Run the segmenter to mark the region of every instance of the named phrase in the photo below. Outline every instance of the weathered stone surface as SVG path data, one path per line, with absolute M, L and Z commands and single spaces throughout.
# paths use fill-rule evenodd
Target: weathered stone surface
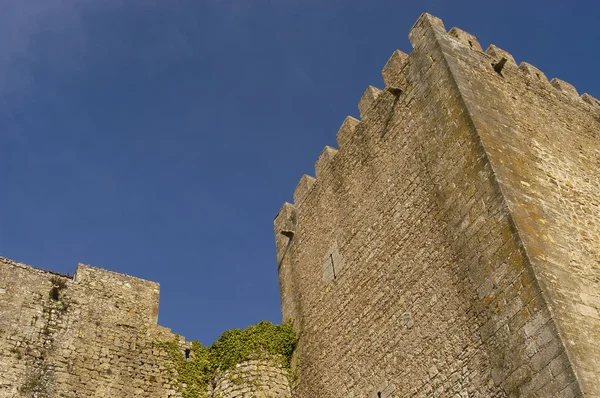
M 384 67 L 381 73 L 384 83 L 386 87 L 396 87 L 401 88 L 402 84 L 397 77 L 401 76 L 402 70 L 407 66 L 408 54 L 402 52 L 398 50 L 395 50 Z
M 560 91 L 564 93 L 573 97 L 579 97 L 579 95 L 575 87 L 569 83 L 564 81 L 557 78 L 553 78 L 550 82 L 552 85 Z
M 360 121 L 350 116 L 347 116 L 342 125 L 338 131 L 336 137 L 339 147 L 346 145 L 346 141 L 347 142 L 351 140 L 356 128 L 360 122 Z
M 373 86 L 369 86 L 365 91 L 358 104 L 359 114 L 360 112 L 361 120 L 365 118 L 369 110 L 373 105 L 375 101 L 379 96 L 383 90 L 377 88 Z
M 157 397 L 179 397 L 167 379 L 153 343 L 158 340 L 175 338 L 169 330 L 157 325 L 159 284 L 80 264 L 73 278 L 54 274 L 5 259 L 0 258 L 0 287 L 6 291 L 0 298 L 0 397 L 7 397 Z
M 294 192 L 294 204 L 298 204 L 301 203 L 310 191 L 315 181 L 316 181 L 314 177 L 305 174 L 301 178 Z
M 486 49 L 486 54 L 490 55 L 494 60 L 496 62 L 500 61 L 504 57 L 510 65 L 514 67 L 518 67 L 515 61 L 513 55 L 502 49 L 501 49 L 493 44 L 492 44 Z
M 519 66 L 519 69 L 528 77 L 536 81 L 539 81 L 544 83 L 548 83 L 548 80 L 546 76 L 541 70 L 530 64 L 526 62 L 522 62 Z
M 91 397 L 106 398 L 123 398 L 136 397 L 147 398 L 182 397 L 182 393 L 174 384 L 166 353 L 157 343 L 178 339 L 169 329 L 157 325 L 159 284 L 89 266 L 80 264 L 73 278 L 55 274 L 1 258 L 0 260 L 0 313 L 0 397 L 71 398 Z M 240 364 L 235 370 L 215 376 L 215 387 L 206 391 L 206 398 L 235 398 L 261 396 L 267 398 L 290 398 L 288 372 L 269 361 L 251 361 Z M 189 346 L 183 338 L 178 338 L 182 354 Z
M 484 54 L 474 36 L 454 27 L 448 34 L 441 19 L 423 13 L 408 35 L 414 48 L 409 55 L 396 51 L 382 72 L 387 87 L 383 91 L 370 87 L 359 103 L 362 121 L 347 117 L 337 135 L 340 150 L 326 147 L 315 165 L 317 179 L 304 175 L 294 193 L 294 204 L 284 204 L 274 221 L 283 318 L 292 319 L 300 337 L 293 361 L 293 376 L 272 361 L 248 361 L 216 376 L 206 392 L 209 398 L 274 398 L 447 397 L 600 397 L 600 120 L 600 101 L 559 79 L 548 80 L 542 71 L 524 62 L 518 67 L 509 53 L 491 45 Z M 73 279 L 0 258 L 0 397 L 99 397 L 182 397 L 164 361 L 168 354 L 154 343 L 178 338 L 157 323 L 159 284 L 80 264 Z M 189 345 L 181 337 L 174 345 L 184 352 Z
M 298 380 L 292 397 L 374 397 L 387 395 L 386 385 L 393 386 L 393 397 L 554 397 L 600 396 L 600 155 L 600 126 L 596 100 L 586 94 L 580 98 L 572 86 L 555 78 L 550 85 L 542 71 L 524 62 L 517 68 L 511 54 L 492 45 L 484 54 L 473 36 L 457 28 L 447 33 L 441 20 L 425 13 L 408 34 L 414 49 L 402 63 L 411 67 L 395 67 L 394 80 L 404 82 L 401 94 L 368 91 L 361 101 L 361 121 L 296 208 L 295 236 L 281 260 L 280 277 L 283 316 L 296 318 L 296 326 L 302 331 L 296 353 Z M 343 272 L 334 277 L 326 260 L 334 248 L 344 263 Z M 504 58 L 502 68 L 494 67 Z
M 449 35 L 457 40 L 466 46 L 474 50 L 482 51 L 481 45 L 477 39 L 473 34 L 466 32 L 459 28 L 453 27 L 448 33 Z
M 214 380 L 214 388 L 211 392 L 213 398 L 251 398 L 255 397 L 276 398 L 289 398 L 291 393 L 289 380 L 289 376 L 287 371 L 274 365 L 268 361 L 248 361 L 237 365 L 235 369 L 230 370 Z
M 321 154 L 315 164 L 315 175 L 318 179 L 325 171 L 327 167 L 334 157 L 337 152 L 337 149 L 327 146 L 323 150 Z

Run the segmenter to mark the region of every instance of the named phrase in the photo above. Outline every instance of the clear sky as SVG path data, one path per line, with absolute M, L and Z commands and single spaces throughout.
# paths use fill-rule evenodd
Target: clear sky
M 336 146 L 335 135 L 346 115 L 357 116 L 357 102 L 367 85 L 383 86 L 379 72 L 395 48 L 409 53 L 408 31 L 424 10 L 442 18 L 448 30 L 455 25 L 476 35 L 485 49 L 491 42 L 512 53 L 518 62 L 526 61 L 540 68 L 549 78 L 558 77 L 599 98 L 600 3 L 596 1 L 428 1 L 370 0 L 0 0 L 0 133 L 2 148 L 0 159 L 0 255 L 32 265 L 72 274 L 78 261 L 161 283 L 160 323 L 189 338 L 209 344 L 224 330 L 266 320 L 281 321 L 272 221 L 283 201 L 292 201 L 292 191 L 303 173 L 313 174 L 313 165 L 324 145 Z

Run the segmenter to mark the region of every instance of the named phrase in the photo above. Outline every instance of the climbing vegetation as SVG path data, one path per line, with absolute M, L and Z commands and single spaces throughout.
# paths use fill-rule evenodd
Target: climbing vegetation
M 248 360 L 269 360 L 286 369 L 290 369 L 292 356 L 297 340 L 291 321 L 276 326 L 266 320 L 242 330 L 234 329 L 225 332 L 210 346 L 204 347 L 198 341 L 193 341 L 189 352 L 182 348 L 177 339 L 171 341 L 156 343 L 158 347 L 166 351 L 167 355 L 166 365 L 175 386 L 181 391 L 184 398 L 206 398 L 208 387 L 217 372 L 223 372 L 233 369 L 238 364 Z

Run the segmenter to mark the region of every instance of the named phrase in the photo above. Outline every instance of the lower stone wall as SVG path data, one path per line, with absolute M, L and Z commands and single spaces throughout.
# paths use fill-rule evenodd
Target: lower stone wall
M 193 345 L 167 329 L 156 324 L 158 303 L 158 284 L 121 274 L 83 265 L 78 267 L 75 277 L 57 274 L 18 263 L 0 257 L 0 398 L 17 397 L 40 398 L 78 398 L 85 397 L 108 398 L 182 398 L 241 398 L 246 397 L 289 398 L 291 394 L 287 370 L 271 361 L 246 361 L 213 379 L 206 391 L 186 393 L 186 386 L 178 383 L 172 357 L 174 353 L 184 359 Z
M 471 62 L 473 39 L 462 43 L 446 31 L 441 21 L 425 14 L 410 32 L 413 51 L 383 92 L 369 87 L 359 105 L 361 122 L 345 123 L 338 133 L 339 151 L 326 147 L 315 164 L 315 178 L 303 176 L 294 193 L 294 205 L 285 205 L 275 221 L 279 272 L 284 320 L 292 316 L 300 336 L 294 358 L 299 365 L 294 398 L 425 397 L 578 397 L 582 396 L 556 324 L 543 293 L 514 220 L 516 205 L 506 201 L 496 172 L 510 162 L 505 154 L 510 144 L 509 118 L 497 118 L 505 137 L 483 147 L 479 130 L 462 96 L 468 87 L 472 92 L 471 105 L 478 110 L 479 121 L 489 132 L 497 128 L 484 117 L 496 109 L 511 103 L 510 97 L 493 96 L 483 102 L 477 81 L 489 80 L 503 81 L 484 52 L 476 52 L 483 61 Z M 510 172 L 514 191 L 521 192 L 518 185 L 534 185 L 536 180 L 520 173 L 525 167 Z M 534 193 L 519 196 L 515 203 L 528 208 Z M 592 339 L 582 329 L 569 342 Z M 493 143 L 499 160 L 491 164 L 488 152 Z M 522 165 L 524 156 L 515 150 L 510 161 Z M 532 158 L 529 168 L 539 167 L 541 163 Z M 582 200 L 580 212 L 592 211 Z M 595 357 L 592 352 L 581 355 L 588 360 Z M 475 68 L 482 76 L 468 73 Z M 539 225 L 552 221 L 540 218 Z M 558 285 L 568 280 L 555 278 Z M 557 230 L 556 244 L 562 230 Z M 554 128 L 549 116 L 547 125 Z M 528 102 L 537 103 L 533 95 Z
M 235 369 L 225 372 L 222 376 L 215 378 L 215 386 L 212 392 L 211 398 L 288 398 L 291 396 L 290 383 L 290 376 L 287 370 L 269 361 L 248 361 L 237 365 Z
M 156 348 L 156 341 L 172 340 L 176 337 L 169 330 L 154 324 L 154 302 L 138 298 L 157 296 L 158 284 L 83 265 L 87 278 L 78 279 L 52 273 L 0 258 L 0 397 L 72 398 L 89 397 L 182 397 L 172 386 L 161 359 L 165 354 Z

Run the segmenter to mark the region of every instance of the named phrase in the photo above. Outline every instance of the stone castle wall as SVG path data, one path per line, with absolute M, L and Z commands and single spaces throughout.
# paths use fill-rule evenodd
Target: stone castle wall
M 157 343 L 178 340 L 182 355 L 190 345 L 166 328 L 157 325 L 159 288 L 157 283 L 80 264 L 73 278 L 38 269 L 5 259 L 0 257 L 0 398 L 29 397 L 41 398 L 70 397 L 124 398 L 135 397 L 152 398 L 183 397 L 173 380 L 177 379 L 167 352 Z M 248 362 L 239 365 L 234 371 L 217 376 L 206 392 L 206 398 L 236 398 L 260 396 L 266 398 L 289 398 L 289 383 L 286 372 L 270 362 Z
M 539 348 L 541 356 L 564 356 L 571 360 L 584 394 L 591 396 L 600 396 L 600 102 L 586 94 L 580 96 L 574 87 L 559 79 L 548 80 L 542 71 L 524 62 L 518 67 L 511 55 L 496 48 L 492 50 L 495 63 L 503 58 L 507 60 L 501 74 L 487 75 L 484 71 L 490 60 L 476 51 L 466 51 L 463 45 L 455 53 L 451 67 L 467 110 L 470 114 L 507 205 L 516 231 L 533 270 L 565 346 L 566 352 L 557 344 Z M 552 385 L 552 375 L 547 371 L 541 371 L 538 383 Z
M 386 89 L 368 88 L 359 104 L 361 121 L 347 117 L 337 135 L 339 150 L 326 147 L 315 164 L 316 178 L 303 176 L 294 193 L 294 204 L 284 204 L 275 220 L 275 227 L 283 316 L 293 318 L 301 335 L 295 355 L 299 367 L 294 397 L 406 397 L 449 396 L 504 397 L 599 396 L 600 348 L 598 236 L 600 106 L 590 95 L 579 97 L 571 86 L 556 79 L 551 85 L 536 68 L 524 63 L 518 68 L 509 54 L 494 46 L 483 52 L 475 37 L 455 27 L 447 33 L 441 20 L 424 13 L 408 35 L 414 48 L 410 55 L 396 51 L 382 72 Z M 577 323 L 586 329 L 575 333 Z
M 177 393 L 169 384 L 153 343 L 157 340 L 175 338 L 168 330 L 156 325 L 158 306 L 158 284 L 80 264 L 73 278 L 37 269 L 5 259 L 0 259 L 0 375 L 0 397 L 136 397 L 177 397 Z
M 337 135 L 339 150 L 326 146 L 315 165 L 316 178 L 303 176 L 294 193 L 294 204 L 284 204 L 274 221 L 283 319 L 292 318 L 300 338 L 294 357 L 294 388 L 290 389 L 290 374 L 270 361 L 248 361 L 214 378 L 206 393 L 209 398 L 359 398 L 452 396 L 457 397 L 600 397 L 600 109 L 600 102 L 559 79 L 548 80 L 540 70 L 524 62 L 517 66 L 511 54 L 492 45 L 484 52 L 474 36 L 455 27 L 447 32 L 441 20 L 424 13 L 408 34 L 414 50 L 408 55 L 396 50 L 383 70 L 384 90 L 369 86 L 359 103 L 361 120 L 347 117 Z M 80 264 L 74 277 L 59 275 L 0 258 L 0 398 L 7 397 L 182 397 L 167 353 L 157 342 L 175 341 L 183 356 L 191 344 L 157 324 L 159 287 L 156 283 Z

